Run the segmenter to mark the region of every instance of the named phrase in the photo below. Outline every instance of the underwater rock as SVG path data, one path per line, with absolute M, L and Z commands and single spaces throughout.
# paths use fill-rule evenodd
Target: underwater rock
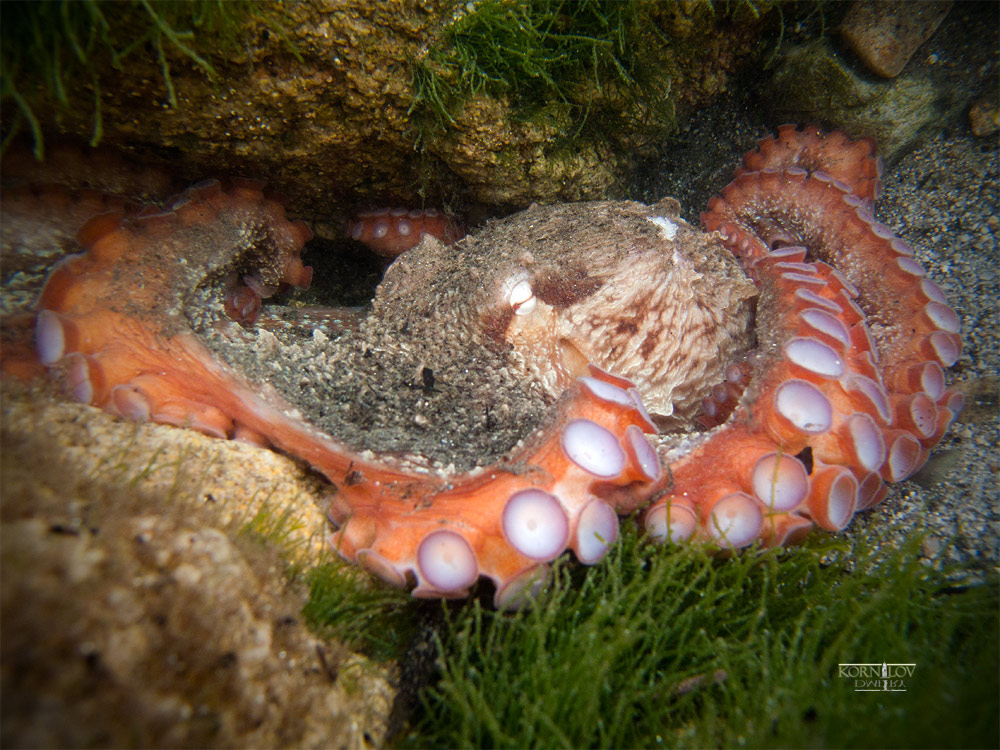
M 678 115 L 725 92 L 731 75 L 751 56 L 763 28 L 762 11 L 714 11 L 698 4 L 668 10 L 621 5 L 627 53 L 642 53 L 641 79 L 628 83 L 609 60 L 599 76 L 579 59 L 551 74 L 543 67 L 560 61 L 558 44 L 572 37 L 588 7 L 565 4 L 547 20 L 544 8 L 494 3 L 315 0 L 289 4 L 245 4 L 251 9 L 237 16 L 237 4 L 222 3 L 221 19 L 196 23 L 182 14 L 173 20 L 195 58 L 148 29 L 151 20 L 123 3 L 104 6 L 114 31 L 126 13 L 136 38 L 147 39 L 117 67 L 104 51 L 91 55 L 94 67 L 64 81 L 68 107 L 44 86 L 53 71 L 28 67 L 16 83 L 48 139 L 57 134 L 90 140 L 95 132 L 95 100 L 100 100 L 101 143 L 141 154 L 145 162 L 166 165 L 188 184 L 205 176 L 267 175 L 270 187 L 285 194 L 321 237 L 335 238 L 352 212 L 390 204 L 415 209 L 473 201 L 513 205 L 604 197 L 629 168 L 635 150 L 671 129 Z M 491 83 L 470 92 L 461 67 L 471 55 Z M 516 91 L 551 76 L 551 99 L 541 105 Z M 9 134 L 19 108 L 5 98 L 3 133 Z M 541 69 L 534 78 L 522 69 L 522 50 Z M 493 35 L 505 44 L 474 46 Z M 492 58 L 512 44 L 511 58 Z M 5 9 L 4 23 L 18 11 Z M 151 3 L 164 14 L 171 8 Z
M 272 548 L 234 531 L 255 520 L 288 523 L 288 547 L 304 556 L 316 556 L 324 520 L 317 504 L 318 485 L 290 460 L 252 446 L 208 440 L 191 432 L 123 424 L 85 407 L 45 402 L 7 386 L 3 398 L 3 524 L 0 530 L 3 626 L 1 643 L 2 743 L 6 747 L 129 746 L 327 747 L 360 748 L 382 740 L 394 695 L 388 668 L 373 664 L 336 642 L 323 642 L 306 630 L 301 613 L 305 593 L 290 585 L 282 562 Z
M 937 106 L 938 95 L 932 82 L 923 77 L 905 75 L 888 82 L 875 82 L 857 72 L 843 56 L 838 54 L 828 39 L 817 39 L 789 50 L 768 87 L 772 108 L 780 118 L 830 122 L 851 132 L 868 135 L 876 140 L 885 159 L 891 162 L 916 141 L 921 130 L 939 117 Z
M 840 34 L 869 70 L 885 78 L 893 78 L 901 73 L 906 64 L 921 45 L 937 30 L 954 3 L 950 0 L 917 2 L 876 0 L 855 0 L 840 26 Z

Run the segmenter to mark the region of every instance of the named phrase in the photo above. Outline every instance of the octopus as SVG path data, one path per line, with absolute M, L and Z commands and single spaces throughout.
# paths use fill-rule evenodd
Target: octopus
M 745 157 L 733 180 L 707 207 L 700 230 L 683 220 L 676 200 L 536 205 L 461 238 L 437 216 L 363 216 L 349 231 L 360 239 L 379 222 L 404 221 L 413 245 L 392 262 L 366 309 L 302 307 L 286 304 L 287 289 L 309 286 L 313 275 L 300 256 L 312 233 L 254 181 L 202 182 L 157 208 L 107 204 L 76 233 L 79 252 L 56 263 L 32 313 L 34 358 L 71 398 L 127 419 L 163 423 L 269 447 L 306 461 L 332 483 L 330 542 L 340 555 L 419 597 L 465 597 L 481 577 L 493 580 L 498 607 L 515 606 L 541 586 L 552 562 L 570 549 L 583 565 L 596 564 L 617 540 L 621 516 L 634 515 L 652 543 L 706 542 L 720 549 L 798 543 L 815 527 L 835 533 L 921 467 L 964 405 L 961 393 L 946 386 L 945 370 L 960 357 L 960 320 L 906 243 L 872 215 L 883 167 L 871 140 L 785 125 Z
M 415 246 L 425 234 L 435 237 L 448 245 L 465 237 L 465 231 L 457 221 L 433 208 L 421 209 L 407 209 L 398 207 L 362 212 L 349 222 L 345 234 L 356 242 L 360 242 L 385 259 L 393 259 Z

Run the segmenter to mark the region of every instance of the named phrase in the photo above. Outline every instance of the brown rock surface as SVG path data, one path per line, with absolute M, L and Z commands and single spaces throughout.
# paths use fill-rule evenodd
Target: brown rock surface
M 997 103 L 995 94 L 983 96 L 972 104 L 969 111 L 969 117 L 970 127 L 973 134 L 980 137 L 990 136 L 1000 130 L 1000 104 Z
M 443 79 L 462 104 L 444 127 L 423 127 L 430 116 L 419 102 L 413 72 L 443 40 L 450 26 L 470 14 L 497 8 L 488 4 L 402 0 L 311 1 L 281 5 L 275 12 L 281 35 L 273 23 L 253 16 L 240 24 L 237 52 L 199 40 L 200 28 L 188 42 L 211 62 L 215 78 L 167 42 L 162 44 L 177 105 L 171 106 L 158 52 L 148 44 L 127 56 L 122 71 L 100 62 L 94 78 L 84 76 L 68 90 L 69 107 L 58 107 L 41 79 L 19 82 L 20 91 L 32 105 L 46 134 L 90 140 L 94 127 L 94 80 L 99 84 L 104 144 L 128 150 L 190 182 L 210 176 L 266 176 L 271 187 L 288 195 L 291 207 L 321 236 L 339 236 L 345 219 L 359 207 L 396 203 L 458 206 L 468 201 L 514 205 L 602 197 L 619 182 L 631 162 L 630 150 L 651 134 L 663 134 L 672 124 L 667 107 L 661 112 L 596 80 L 566 84 L 569 102 L 555 101 L 527 122 L 509 98 L 484 92 L 466 99 L 461 80 Z M 759 12 L 728 16 L 700 3 L 682 3 L 662 9 L 646 8 L 653 29 L 638 29 L 655 40 L 648 70 L 673 108 L 691 108 L 726 91 L 729 77 L 753 51 L 763 25 Z M 581 129 L 580 111 L 597 106 L 614 121 L 601 132 L 571 137 Z M 1 121 L 8 130 L 18 109 L 11 103 Z M 125 5 L 112 3 L 104 11 L 112 15 Z
M 127 424 L 86 406 L 53 403 L 9 384 L 3 395 L 3 501 L 0 511 L 2 630 L 2 744 L 7 747 L 134 746 L 362 747 L 381 743 L 394 694 L 388 671 L 336 643 L 320 641 L 306 630 L 300 613 L 305 593 L 289 579 L 288 562 L 315 558 L 323 544 L 322 485 L 291 460 L 251 446 L 208 439 L 188 430 Z M 274 539 L 281 538 L 285 561 L 276 553 Z
M 855 0 L 843 21 L 840 30 L 841 36 L 870 70 L 880 76 L 891 79 L 899 74 L 916 51 L 935 32 L 954 3 L 950 0 Z

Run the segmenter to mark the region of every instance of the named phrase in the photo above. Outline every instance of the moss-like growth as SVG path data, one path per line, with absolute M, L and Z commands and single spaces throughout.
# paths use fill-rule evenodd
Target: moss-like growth
M 447 626 L 439 642 L 440 681 L 425 693 L 424 716 L 401 744 L 416 747 L 736 747 L 985 746 L 997 737 L 997 585 L 963 588 L 919 560 L 919 535 L 897 550 L 881 549 L 879 540 L 852 542 L 843 538 L 818 538 L 806 548 L 716 559 L 691 548 L 659 550 L 640 544 L 634 532 L 627 532 L 604 563 L 586 572 L 557 565 L 554 583 L 529 610 L 513 615 L 493 612 L 474 602 L 446 612 Z M 882 662 L 917 664 L 903 692 L 859 693 L 850 679 L 839 675 L 839 663 Z
M 368 573 L 341 561 L 336 561 L 320 565 L 308 572 L 307 577 L 310 589 L 310 597 L 303 611 L 307 623 L 319 633 L 332 636 L 356 650 L 361 650 L 376 660 L 401 659 L 407 647 L 414 637 L 417 627 L 416 602 L 409 594 L 376 581 Z
M 99 71 L 111 68 L 121 72 L 132 57 L 153 51 L 157 58 L 165 90 L 165 101 L 172 107 L 178 105 L 169 63 L 170 56 L 183 56 L 212 80 L 217 74 L 209 59 L 214 55 L 233 53 L 247 43 L 244 37 L 247 19 L 253 18 L 286 41 L 276 6 L 244 0 L 194 0 L 185 3 L 168 0 L 82 0 L 60 0 L 49 2 L 10 0 L 0 4 L 0 103 L 14 103 L 19 116 L 3 139 L 4 148 L 18 131 L 23 119 L 33 135 L 36 158 L 43 158 L 43 127 L 35 113 L 39 101 L 55 99 L 59 110 L 71 107 L 71 92 L 82 86 L 93 90 L 93 126 L 91 146 L 100 142 L 103 131 Z
M 285 566 L 285 574 L 289 580 L 296 580 L 306 570 L 321 563 L 320 556 L 315 554 L 304 541 L 305 524 L 301 514 L 295 506 L 273 507 L 269 497 L 265 497 L 259 504 L 255 500 L 249 505 L 258 507 L 256 512 L 240 526 L 239 533 L 243 538 L 248 539 L 266 548 L 278 551 Z
M 631 126 L 656 126 L 652 138 L 673 126 L 678 95 L 674 83 L 684 79 L 681 60 L 687 57 L 698 59 L 705 53 L 697 48 L 699 35 L 713 24 L 755 21 L 775 4 L 772 0 L 724 2 L 685 2 L 653 3 L 640 0 L 529 0 L 522 2 L 488 0 L 467 6 L 413 67 L 414 104 L 411 109 L 423 138 L 432 128 L 442 129 L 450 125 L 465 102 L 481 93 L 509 99 L 516 115 L 525 121 L 573 124 L 563 135 L 570 142 L 582 134 L 604 135 Z

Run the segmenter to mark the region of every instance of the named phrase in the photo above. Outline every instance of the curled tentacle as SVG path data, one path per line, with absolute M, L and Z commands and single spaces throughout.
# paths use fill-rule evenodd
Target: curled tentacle
M 939 288 L 912 257 L 912 249 L 873 217 L 865 199 L 875 196 L 879 169 L 869 142 L 849 142 L 841 132 L 826 136 L 810 128 L 801 133 L 788 125 L 750 154 L 734 180 L 701 217 L 708 230 L 716 230 L 762 289 L 757 311 L 758 361 L 742 404 L 728 421 L 683 455 L 665 454 L 675 480 L 672 489 L 646 515 L 647 528 L 657 539 L 708 536 L 729 547 L 753 541 L 753 526 L 768 543 L 778 544 L 801 535 L 811 522 L 831 531 L 844 528 L 855 511 L 869 507 L 885 497 L 883 482 L 902 481 L 921 467 L 962 406 L 958 394 L 945 388 L 943 370 L 956 362 L 961 348 L 959 320 Z
M 304 459 L 327 476 L 337 489 L 330 514 L 343 525 L 333 539 L 339 552 L 396 585 L 415 584 L 417 596 L 461 596 L 482 574 L 496 582 L 498 605 L 513 604 L 521 590 L 534 584 L 549 561 L 571 548 L 585 564 L 598 561 L 618 535 L 617 511 L 628 512 L 644 501 L 662 475 L 658 459 L 643 433 L 655 430 L 629 382 L 595 369 L 568 389 L 541 425 L 527 434 L 497 463 L 465 471 L 357 450 L 320 431 L 262 379 L 252 382 L 225 361 L 194 330 L 238 336 L 215 310 L 252 330 L 263 299 L 283 284 L 304 286 L 311 279 L 299 256 L 309 231 L 285 219 L 283 209 L 265 198 L 256 185 L 240 184 L 225 192 L 217 182 L 205 182 L 172 201 L 170 209 L 126 219 L 119 213 L 104 213 L 88 221 L 77 235 L 83 253 L 67 258 L 54 269 L 41 296 L 34 340 L 40 361 L 60 377 L 74 400 L 99 406 L 126 419 L 187 427 L 211 436 L 273 446 Z
M 367 314 L 357 310 L 298 309 L 274 313 L 267 300 L 283 288 L 312 282 L 300 252 L 312 234 L 251 181 L 200 183 L 170 201 L 166 210 L 102 212 L 77 233 L 82 251 L 55 266 L 40 297 L 34 335 L 38 360 L 61 378 L 72 397 L 132 420 L 149 420 L 286 450 L 321 471 L 336 489 L 330 509 L 339 554 L 419 596 L 462 597 L 481 575 L 494 580 L 498 605 L 509 606 L 540 583 L 551 561 L 569 549 L 586 565 L 599 561 L 618 534 L 618 517 L 652 502 L 643 519 L 653 539 L 708 539 L 723 548 L 798 542 L 814 525 L 835 532 L 920 467 L 962 407 L 963 397 L 946 386 L 944 371 L 960 356 L 960 321 L 906 244 L 871 214 L 882 169 L 870 142 L 786 127 L 760 145 L 702 218 L 709 235 L 682 222 L 675 201 L 534 206 L 448 248 L 428 238 L 390 267 Z M 413 239 L 443 216 L 399 211 L 368 216 L 350 229 L 361 239 L 374 227 Z

